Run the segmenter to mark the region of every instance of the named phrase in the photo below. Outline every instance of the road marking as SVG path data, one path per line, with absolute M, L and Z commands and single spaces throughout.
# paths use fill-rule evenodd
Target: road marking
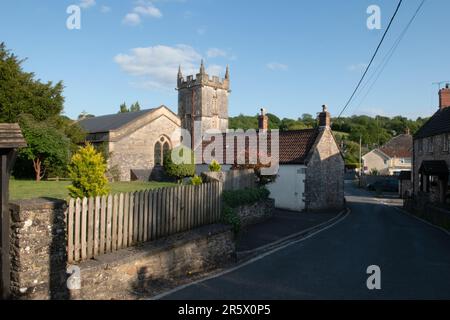
M 214 279 L 235 271 L 255 262 L 260 260 L 270 255 L 286 248 L 293 245 L 304 241 L 324 231 L 333 227 L 337 224 L 341 222 L 348 217 L 350 212 L 351 212 L 350 208 L 347 208 L 347 213 L 343 215 L 340 219 L 327 226 L 308 235 L 301 239 L 293 241 L 284 245 L 262 254 L 240 264 L 234 267 L 215 274 L 178 287 L 165 292 L 148 299 L 149 300 L 158 300 L 174 293 L 182 290 L 186 288 L 209 280 Z

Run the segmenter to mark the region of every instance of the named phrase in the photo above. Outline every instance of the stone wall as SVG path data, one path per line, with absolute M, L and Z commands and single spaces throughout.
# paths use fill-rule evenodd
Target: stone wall
M 139 290 L 164 280 L 197 273 L 214 268 L 233 259 L 235 251 L 234 234 L 229 226 L 219 225 L 211 225 L 132 248 L 128 248 L 98 257 L 94 260 L 85 261 L 79 264 L 81 279 L 81 290 L 68 291 L 66 282 L 67 278 L 66 228 L 65 219 L 67 207 L 65 201 L 46 199 L 37 199 L 10 203 L 12 224 L 11 233 L 11 256 L 12 262 L 11 277 L 12 281 L 11 290 L 14 299 L 117 299 L 132 295 Z
M 322 127 L 316 142 L 311 151 L 307 165 L 305 189 L 305 205 L 307 211 L 313 211 L 333 208 L 340 209 L 344 207 L 344 173 L 345 169 L 344 160 L 337 145 L 330 129 Z
M 148 290 L 152 290 L 152 286 L 162 281 L 197 273 L 214 268 L 230 261 L 234 256 L 235 248 L 233 234 L 229 226 L 213 225 L 204 227 L 168 238 L 149 243 L 141 247 L 129 248 L 98 257 L 94 260 L 84 262 L 79 265 L 81 272 L 82 289 L 76 296 L 80 299 L 119 299 L 125 295 L 133 295 Z
M 275 199 L 269 199 L 257 202 L 251 205 L 245 205 L 234 208 L 235 211 L 241 220 L 241 226 L 244 227 L 250 225 L 259 223 L 264 221 L 272 217 L 274 213 L 275 203 Z
M 361 179 L 361 186 L 365 188 L 369 185 L 381 181 L 398 181 L 398 177 L 397 176 L 383 175 L 362 175 L 360 179 Z
M 11 218 L 11 279 L 12 283 L 11 290 L 13 298 L 18 299 L 61 299 L 68 298 L 68 293 L 65 289 L 66 275 L 66 244 L 65 213 L 66 205 L 64 201 L 56 200 L 35 199 L 14 202 L 10 204 Z
M 223 183 L 223 190 L 227 191 L 230 190 L 236 190 L 248 188 L 252 188 L 256 187 L 256 177 L 252 168 L 247 170 L 232 170 L 224 172 L 206 172 L 202 173 L 202 177 L 206 183 L 207 182 L 218 181 Z

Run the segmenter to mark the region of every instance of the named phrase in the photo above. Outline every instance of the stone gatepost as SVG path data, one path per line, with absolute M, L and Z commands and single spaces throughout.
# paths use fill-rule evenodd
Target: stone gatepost
M 66 224 L 65 220 L 66 202 L 61 200 L 51 199 L 18 200 L 10 204 L 11 222 L 11 293 L 13 299 L 70 299 L 66 284 L 67 279 L 66 268 L 67 263 L 66 242 Z

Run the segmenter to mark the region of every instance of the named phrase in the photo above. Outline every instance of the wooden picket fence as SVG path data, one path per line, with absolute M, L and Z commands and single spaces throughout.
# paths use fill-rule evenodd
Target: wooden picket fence
M 93 198 L 71 199 L 68 206 L 67 219 L 68 259 L 69 263 L 83 261 L 97 256 L 142 243 L 155 240 L 202 226 L 219 222 L 221 218 L 221 204 L 222 184 L 217 181 L 196 186 L 180 186 L 129 193 L 123 193 Z

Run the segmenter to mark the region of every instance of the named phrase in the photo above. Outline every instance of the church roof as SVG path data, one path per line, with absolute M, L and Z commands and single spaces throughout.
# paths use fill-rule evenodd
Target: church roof
M 96 133 L 100 133 L 112 131 L 119 129 L 124 126 L 147 114 L 154 112 L 157 108 L 149 109 L 134 112 L 121 113 L 115 114 L 107 115 L 84 119 L 77 123 L 86 131 L 91 134 Z

